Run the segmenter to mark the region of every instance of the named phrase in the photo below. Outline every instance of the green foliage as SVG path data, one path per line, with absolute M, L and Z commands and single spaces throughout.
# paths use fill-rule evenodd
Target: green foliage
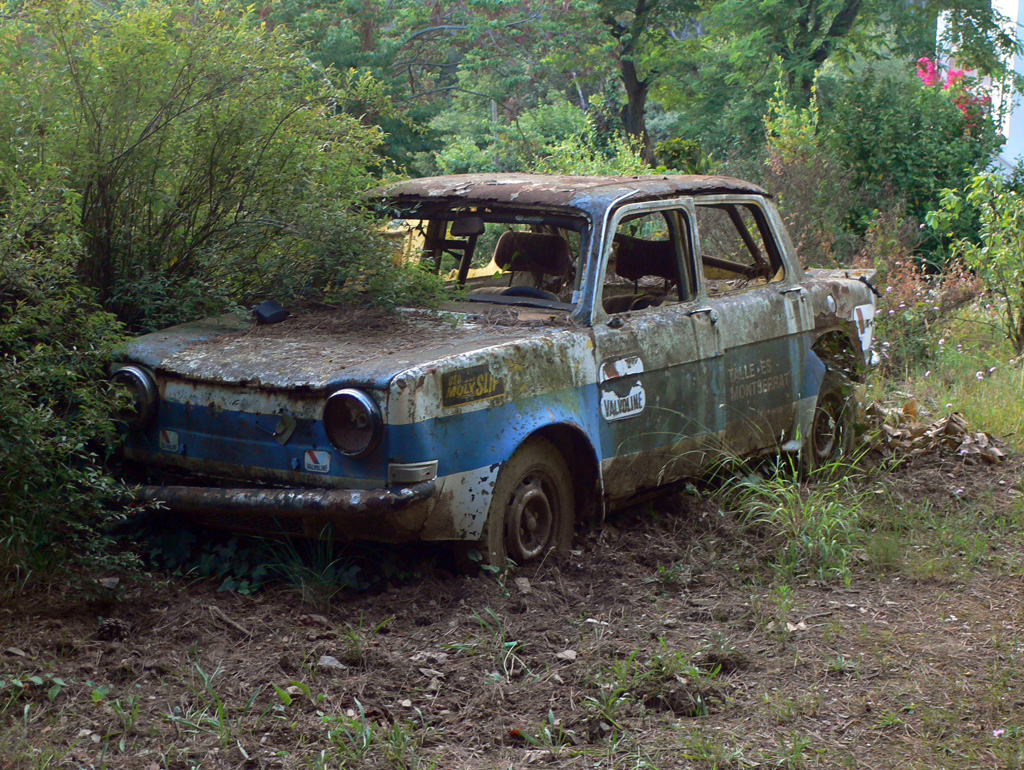
M 863 192 L 866 200 L 857 216 L 863 219 L 878 205 L 874 201 L 895 195 L 904 201 L 909 216 L 920 223 L 938 200 L 943 188 L 963 186 L 979 168 L 984 167 L 1003 142 L 992 120 L 980 120 L 975 131 L 969 131 L 953 92 L 922 85 L 910 68 L 870 65 L 848 77 L 822 76 L 818 82 L 821 140 L 849 169 L 851 185 Z
M 851 578 L 851 568 L 861 535 L 859 524 L 865 495 L 850 484 L 836 482 L 830 476 L 842 472 L 841 467 L 826 467 L 821 470 L 816 483 L 805 487 L 797 483 L 789 469 L 782 467 L 767 479 L 754 475 L 743 476 L 725 488 L 725 494 L 731 496 L 744 522 L 755 531 L 761 533 L 772 546 L 775 554 L 773 566 L 783 578 L 812 576 L 826 582 L 839 581 L 848 584 Z
M 221 537 L 193 529 L 174 525 L 162 527 L 155 522 L 148 522 L 145 535 L 148 547 L 146 554 L 150 565 L 158 569 L 165 569 L 176 574 L 213 580 L 219 583 L 218 591 L 230 591 L 245 595 L 257 592 L 272 577 L 273 547 L 265 541 L 239 536 Z
M 0 161 L 0 426 L 0 582 L 26 581 L 34 571 L 45 574 L 66 560 L 77 536 L 94 534 L 104 516 L 101 500 L 119 498 L 122 489 L 102 471 L 103 446 L 114 436 L 104 384 L 108 348 L 120 339 L 120 325 L 92 302 L 91 294 L 77 283 L 75 269 L 81 255 L 77 226 L 78 197 L 68 189 L 61 170 L 39 164 L 15 168 Z
M 804 103 L 787 88 L 784 77 L 779 78 L 764 121 L 767 143 L 764 173 L 767 186 L 775 192 L 792 237 L 806 264 L 849 264 L 858 252 L 886 273 L 893 272 L 883 263 L 892 251 L 905 251 L 908 260 L 921 251 L 945 262 L 945 249 L 937 239 L 925 240 L 916 229 L 928 210 L 937 205 L 940 191 L 949 184 L 962 184 L 979 168 L 987 164 L 1001 142 L 984 102 L 960 85 L 949 90 L 923 84 L 908 65 L 865 63 L 849 74 L 830 69 L 812 84 L 808 101 Z M 886 233 L 897 240 L 894 249 L 879 249 Z
M 981 279 L 998 304 L 998 315 L 1001 328 L 1017 354 L 1024 352 L 1024 203 L 1017 192 L 998 175 L 983 172 L 972 179 L 965 195 L 951 188 L 943 191 L 940 208 L 928 214 L 928 224 L 941 233 L 955 238 L 953 250 Z M 972 207 L 980 223 L 979 233 L 980 243 L 957 236 L 955 226 L 964 220 L 967 206 Z
M 368 165 L 382 136 L 350 112 L 384 100 L 372 80 L 354 73 L 337 77 L 310 64 L 284 32 L 263 27 L 252 13 L 227 6 L 191 5 L 181 0 L 107 7 L 79 0 L 63 0 L 43 6 L 33 6 L 0 29 L 1 157 L 9 163 L 41 162 L 62 167 L 66 185 L 79 196 L 81 254 L 78 272 L 105 305 L 134 327 L 149 328 L 219 309 L 229 302 L 247 302 L 271 291 L 284 298 L 320 288 L 329 293 L 353 278 L 379 250 L 354 205 L 371 179 Z

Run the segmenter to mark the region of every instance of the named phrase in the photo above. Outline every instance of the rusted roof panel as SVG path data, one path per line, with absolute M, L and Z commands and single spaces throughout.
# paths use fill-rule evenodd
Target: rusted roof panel
M 631 202 L 681 195 L 708 195 L 720 193 L 740 193 L 768 195 L 762 188 L 748 182 L 724 176 L 696 176 L 674 175 L 601 177 L 505 173 L 501 174 L 472 174 L 432 177 L 409 180 L 378 188 L 370 193 L 371 197 L 389 199 L 399 203 L 434 202 L 447 200 L 467 204 L 494 204 L 573 208 L 592 212 L 596 206 L 607 205 L 628 193 Z

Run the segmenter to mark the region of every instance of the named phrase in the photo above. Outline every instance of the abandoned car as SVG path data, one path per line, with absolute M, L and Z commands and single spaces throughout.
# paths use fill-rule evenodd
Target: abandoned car
M 691 176 L 590 177 L 496 174 L 416 179 L 376 190 L 371 200 L 400 235 L 404 254 L 462 286 L 444 312 L 401 311 L 387 317 L 334 310 L 297 310 L 258 319 L 228 315 L 141 336 L 126 345 L 112 378 L 131 393 L 134 407 L 126 412 L 125 456 L 148 475 L 139 497 L 228 528 L 335 536 L 383 541 L 438 540 L 473 544 L 490 563 L 529 562 L 570 544 L 576 523 L 601 519 L 606 510 L 641 493 L 702 472 L 717 457 L 796 451 L 805 470 L 833 461 L 851 450 L 857 379 L 870 356 L 875 305 L 869 271 L 805 270 L 766 191 L 732 178 Z

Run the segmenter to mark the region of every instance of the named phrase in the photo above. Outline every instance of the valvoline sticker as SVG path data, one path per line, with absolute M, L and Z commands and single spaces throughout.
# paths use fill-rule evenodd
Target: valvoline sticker
M 161 450 L 175 453 L 179 451 L 179 440 L 177 432 L 166 430 L 159 430 L 159 446 Z
M 306 450 L 304 454 L 304 467 L 307 472 L 320 473 L 328 473 L 330 470 L 330 465 L 331 457 L 329 452 L 320 450 Z

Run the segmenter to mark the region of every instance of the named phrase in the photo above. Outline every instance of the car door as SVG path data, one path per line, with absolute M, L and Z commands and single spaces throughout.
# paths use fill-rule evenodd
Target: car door
M 778 446 L 793 432 L 809 329 L 813 331 L 813 317 L 800 281 L 800 271 L 776 239 L 771 218 L 758 196 L 705 196 L 694 201 L 700 258 L 698 262 L 700 290 L 715 321 L 722 349 L 723 397 L 720 406 L 725 420 L 720 442 L 722 451 L 738 457 Z
M 698 299 L 692 204 L 687 200 L 628 205 L 612 214 L 603 261 L 599 303 L 595 303 L 594 352 L 598 380 L 594 408 L 599 412 L 600 446 L 605 493 L 613 500 L 693 474 L 703 463 L 707 442 L 724 428 L 719 409 L 724 378 L 721 346 L 713 312 Z

